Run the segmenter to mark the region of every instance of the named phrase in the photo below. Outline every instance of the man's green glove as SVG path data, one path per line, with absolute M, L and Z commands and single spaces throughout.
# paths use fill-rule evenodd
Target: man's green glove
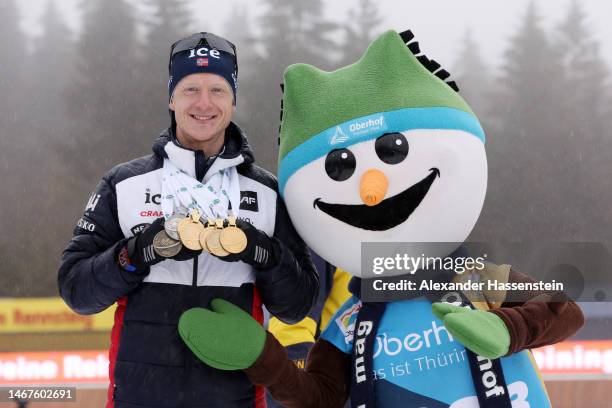
M 460 307 L 444 303 L 433 303 L 432 310 L 435 316 L 443 321 L 444 325 L 451 334 L 468 349 L 481 356 L 492 359 L 498 358 L 508 353 L 510 343 L 510 336 L 507 327 L 501 318 L 495 314 L 487 311 L 475 310 L 464 307 Z
M 266 333 L 262 326 L 247 313 L 231 303 L 222 299 L 213 299 L 211 303 L 211 310 L 200 308 L 193 308 L 188 310 L 181 315 L 178 326 L 179 333 L 184 342 L 198 358 L 209 366 L 222 370 L 238 370 L 250 367 L 262 353 L 266 338 Z

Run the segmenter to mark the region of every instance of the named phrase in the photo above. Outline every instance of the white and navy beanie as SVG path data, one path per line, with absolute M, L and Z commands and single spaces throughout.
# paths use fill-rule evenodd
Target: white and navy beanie
M 236 102 L 237 80 L 237 61 L 235 56 L 227 52 L 219 50 L 208 45 L 201 45 L 172 55 L 169 65 L 169 79 L 168 84 L 169 98 L 171 98 L 175 87 L 183 78 L 191 74 L 198 73 L 211 73 L 216 74 L 224 78 L 228 83 L 232 90 L 234 98 L 234 105 Z

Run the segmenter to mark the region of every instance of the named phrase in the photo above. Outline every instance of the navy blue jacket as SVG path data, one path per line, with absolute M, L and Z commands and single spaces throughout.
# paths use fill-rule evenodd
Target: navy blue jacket
M 227 130 L 224 149 L 218 157 L 205 158 L 202 152 L 185 149 L 180 158 L 172 158 L 178 167 L 200 180 L 222 168 L 237 165 L 241 192 L 239 216 L 274 238 L 279 244 L 280 254 L 277 266 L 264 270 L 257 270 L 242 262 L 225 262 L 205 252 L 194 260 L 184 261 L 165 260 L 144 273 L 125 272 L 117 265 L 117 254 L 129 238 L 155 219 L 162 216 L 160 202 L 162 169 L 166 143 L 177 143 L 169 129 L 153 145 L 153 154 L 117 166 L 105 175 L 88 201 L 84 214 L 78 222 L 72 239 L 63 253 L 58 279 L 60 294 L 68 305 L 78 314 L 95 314 L 118 302 L 110 349 L 110 383 L 108 407 L 132 408 L 155 407 L 243 407 L 265 406 L 263 390 L 252 385 L 242 372 L 219 371 L 200 362 L 181 341 L 176 327 L 181 313 L 192 307 L 208 307 L 212 298 L 221 297 L 239 306 L 262 321 L 262 304 L 275 316 L 288 323 L 298 322 L 306 315 L 316 299 L 318 288 L 318 277 L 310 258 L 308 250 L 291 223 L 286 209 L 279 195 L 276 178 L 268 172 L 253 164 L 253 157 L 243 132 L 232 122 Z

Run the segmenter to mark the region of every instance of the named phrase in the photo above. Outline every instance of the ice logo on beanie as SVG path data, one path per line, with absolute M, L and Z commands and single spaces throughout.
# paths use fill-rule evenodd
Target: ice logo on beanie
M 188 58 L 201 57 L 209 57 L 209 56 L 216 59 L 220 59 L 220 51 L 216 49 L 210 49 L 206 47 L 200 47 L 202 48 L 195 49 L 191 49 Z

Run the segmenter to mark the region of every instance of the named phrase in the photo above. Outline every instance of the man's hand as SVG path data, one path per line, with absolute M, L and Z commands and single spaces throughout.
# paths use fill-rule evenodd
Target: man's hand
M 168 259 L 172 259 L 180 261 L 186 260 L 194 258 L 202 252 L 200 251 L 193 251 L 183 246 L 178 254 L 170 258 L 163 257 L 156 253 L 153 247 L 153 241 L 155 237 L 160 231 L 164 230 L 164 226 L 165 222 L 163 216 L 155 220 L 148 226 L 135 236 L 130 238 L 127 243 L 127 255 L 129 259 L 129 263 L 137 270 L 145 270 L 149 267 L 162 261 Z
M 432 306 L 432 311 L 439 319 L 443 321 L 445 327 L 452 335 L 468 349 L 481 356 L 492 359 L 498 358 L 508 353 L 510 342 L 510 336 L 507 327 L 501 318 L 495 314 L 486 311 L 474 310 L 464 307 L 455 306 L 445 303 L 434 303 Z
M 179 334 L 185 343 L 200 360 L 212 367 L 222 370 L 238 370 L 247 368 L 253 365 L 263 350 L 266 338 L 266 332 L 263 327 L 246 312 L 229 302 L 222 299 L 213 299 L 211 303 L 211 310 L 200 308 L 193 308 L 188 310 L 181 315 L 178 326 Z
M 241 252 L 237 254 L 231 254 L 224 257 L 218 257 L 221 259 L 229 262 L 242 261 L 255 267 L 261 269 L 266 269 L 275 266 L 278 262 L 277 255 L 279 252 L 278 244 L 275 240 L 256 228 L 250 223 L 240 219 L 236 219 L 236 227 L 240 228 L 245 234 L 247 238 L 247 244 L 245 249 Z

